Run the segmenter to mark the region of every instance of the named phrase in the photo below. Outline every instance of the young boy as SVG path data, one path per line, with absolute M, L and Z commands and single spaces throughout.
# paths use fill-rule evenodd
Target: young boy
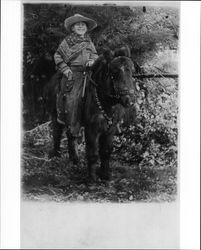
M 57 108 L 58 116 L 57 121 L 68 126 L 73 136 L 77 137 L 80 136 L 81 123 L 82 107 L 82 101 L 83 75 L 83 71 L 86 66 L 91 67 L 98 56 L 95 48 L 89 36 L 88 32 L 94 29 L 98 24 L 93 20 L 78 14 L 73 15 L 65 20 L 64 25 L 68 34 L 59 46 L 54 56 L 55 63 L 59 71 L 63 73 L 60 85 L 61 88 L 57 98 Z

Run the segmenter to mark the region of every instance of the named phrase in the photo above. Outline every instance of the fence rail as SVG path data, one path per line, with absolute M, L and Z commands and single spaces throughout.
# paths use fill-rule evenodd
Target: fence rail
M 135 74 L 134 73 L 133 78 L 138 78 L 142 79 L 147 78 L 177 78 L 179 77 L 178 74 Z

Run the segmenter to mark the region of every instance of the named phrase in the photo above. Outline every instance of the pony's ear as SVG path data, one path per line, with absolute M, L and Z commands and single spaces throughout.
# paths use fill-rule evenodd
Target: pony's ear
M 104 60 L 104 56 L 102 55 L 100 55 L 95 61 L 91 68 L 92 71 L 97 71 L 100 66 L 101 66 Z
M 131 57 L 131 53 L 130 49 L 127 45 L 120 48 L 121 49 L 116 49 L 114 55 L 116 58 L 118 56 L 122 56 Z
M 113 58 L 114 54 L 110 49 L 106 48 L 103 50 L 103 55 L 105 60 L 107 61 L 105 62 L 110 62 Z

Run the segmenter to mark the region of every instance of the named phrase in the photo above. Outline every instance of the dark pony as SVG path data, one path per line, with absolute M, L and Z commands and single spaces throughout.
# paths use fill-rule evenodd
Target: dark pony
M 83 103 L 83 121 L 86 149 L 86 155 L 88 170 L 88 176 L 90 181 L 95 181 L 98 177 L 105 180 L 109 180 L 111 176 L 111 173 L 109 165 L 110 156 L 112 151 L 112 144 L 113 138 L 117 130 L 121 117 L 122 110 L 129 108 L 134 104 L 135 90 L 132 74 L 134 67 L 132 60 L 130 58 L 130 50 L 127 48 L 123 48 L 115 51 L 106 50 L 98 58 L 89 72 L 87 72 L 87 81 Z M 55 85 L 56 75 L 50 84 L 50 92 L 52 107 L 51 113 L 52 115 L 53 128 L 54 148 L 51 155 L 59 155 L 61 134 L 65 126 L 57 122 L 56 103 L 56 83 Z M 78 162 L 77 142 L 67 130 L 69 157 L 74 163 Z M 99 158 L 100 160 L 100 168 L 98 162 Z

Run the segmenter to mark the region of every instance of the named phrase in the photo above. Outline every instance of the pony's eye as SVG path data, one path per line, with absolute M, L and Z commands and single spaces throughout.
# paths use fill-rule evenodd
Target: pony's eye
M 118 69 L 114 69 L 112 73 L 115 75 L 119 73 L 121 71 Z
M 132 72 L 130 68 L 126 68 L 125 70 L 128 74 L 132 74 L 130 73 Z
M 112 80 L 113 79 L 117 77 L 117 73 L 116 72 L 114 73 L 113 71 L 111 78 L 112 76 Z

